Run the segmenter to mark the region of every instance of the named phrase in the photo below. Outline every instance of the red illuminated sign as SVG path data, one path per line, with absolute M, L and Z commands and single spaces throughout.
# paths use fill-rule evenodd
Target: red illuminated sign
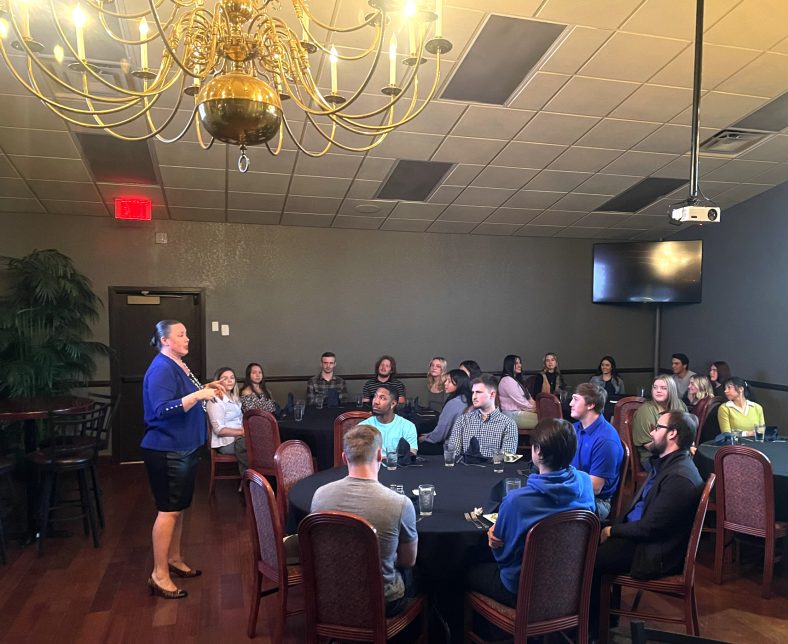
M 150 199 L 120 197 L 115 199 L 115 218 L 119 220 L 151 220 L 151 213 L 152 211 Z

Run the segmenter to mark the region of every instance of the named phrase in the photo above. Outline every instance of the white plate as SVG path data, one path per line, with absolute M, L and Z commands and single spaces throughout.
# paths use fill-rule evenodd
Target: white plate
M 508 453 L 504 455 L 504 462 L 509 463 L 513 463 L 517 461 L 522 458 L 523 455 L 519 454 L 510 454 Z
M 419 492 L 418 488 L 414 489 L 412 491 L 413 496 L 419 496 Z M 434 490 L 433 495 L 433 496 L 437 496 L 437 494 Z
M 497 520 L 498 513 L 489 513 L 491 514 L 486 514 L 482 515 L 485 519 L 491 523 L 495 524 Z

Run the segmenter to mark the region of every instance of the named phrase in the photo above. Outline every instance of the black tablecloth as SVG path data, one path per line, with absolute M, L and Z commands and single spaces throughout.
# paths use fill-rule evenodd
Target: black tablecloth
M 369 404 L 359 408 L 354 404 L 331 408 L 327 407 L 320 409 L 310 406 L 306 408 L 303 420 L 299 422 L 295 421 L 292 415 L 279 421 L 280 437 L 282 441 L 291 440 L 300 440 L 306 442 L 317 459 L 318 469 L 323 470 L 333 467 L 333 423 L 338 416 L 347 411 L 370 411 Z M 400 414 L 414 423 L 419 434 L 431 431 L 437 423 L 437 414 L 425 412 L 418 413 Z
M 506 464 L 502 474 L 493 473 L 491 464 L 481 467 L 458 464 L 450 468 L 444 466 L 441 457 L 424 457 L 425 463 L 420 467 L 398 467 L 396 471 L 388 471 L 383 465 L 378 476 L 383 485 L 402 484 L 407 495 L 415 501 L 412 491 L 420 484 L 430 483 L 435 485 L 436 492 L 433 515 L 421 518 L 416 524 L 419 535 L 418 566 L 428 577 L 444 579 L 461 577 L 470 562 L 476 558 L 473 551 L 480 546 L 486 549 L 486 531 L 478 528 L 464 518 L 464 513 L 486 504 L 496 494 L 493 490 L 504 478 L 520 476 L 517 470 L 529 471 L 530 463 L 522 459 L 512 464 Z M 296 484 L 289 493 L 289 529 L 293 532 L 299 521 L 308 514 L 313 494 L 318 487 L 348 475 L 346 466 L 320 472 Z
M 752 440 L 744 439 L 742 445 L 756 449 L 766 455 L 771 462 L 774 478 L 775 504 L 775 518 L 779 521 L 788 521 L 788 442 L 756 442 Z M 707 442 L 700 445 L 695 456 L 695 462 L 704 479 L 714 471 L 714 462 L 715 454 L 719 447 L 711 442 Z

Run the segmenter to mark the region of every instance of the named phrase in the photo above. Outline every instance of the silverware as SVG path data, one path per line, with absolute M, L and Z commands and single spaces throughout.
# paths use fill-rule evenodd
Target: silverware
M 475 519 L 474 515 L 468 512 L 465 512 L 464 515 L 465 519 L 470 522 L 476 527 L 480 529 L 484 529 L 484 526 L 476 519 Z

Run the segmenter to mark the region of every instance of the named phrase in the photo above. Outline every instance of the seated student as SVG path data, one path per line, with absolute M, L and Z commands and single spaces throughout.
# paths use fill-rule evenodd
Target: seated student
M 651 390 L 652 400 L 647 401 L 639 407 L 634 416 L 632 426 L 633 443 L 638 452 L 642 468 L 649 471 L 651 454 L 647 446 L 651 441 L 651 430 L 660 414 L 670 411 L 687 411 L 677 392 L 675 381 L 672 376 L 662 374 L 654 379 Z
M 695 416 L 679 411 L 662 412 L 651 427 L 651 441 L 647 444 L 653 458 L 649 477 L 637 492 L 622 521 L 602 529 L 595 565 L 590 607 L 591 637 L 597 637 L 601 575 L 606 574 L 628 574 L 637 579 L 654 579 L 678 573 L 682 570 L 689 538 L 704 483 L 688 451 L 694 439 L 697 426 Z
M 719 396 L 723 395 L 724 384 L 732 375 L 731 369 L 728 363 L 724 361 L 714 361 L 709 367 L 708 377 L 712 384 L 714 395 Z
M 625 386 L 623 380 L 619 377 L 615 360 L 612 356 L 606 355 L 601 358 L 596 375 L 592 376 L 590 382 L 598 385 L 604 388 L 607 394 L 608 399 L 612 396 L 617 396 L 625 392 Z
M 488 542 L 496 562 L 477 564 L 470 569 L 466 578 L 466 586 L 469 590 L 478 591 L 507 606 L 516 607 L 518 587 L 526 533 L 538 521 L 558 512 L 580 509 L 593 511 L 595 506 L 593 489 L 589 475 L 576 469 L 570 464 L 576 450 L 576 436 L 573 426 L 563 419 L 543 419 L 537 425 L 531 436 L 532 462 L 539 472 L 529 476 L 525 487 L 508 492 L 500 506 L 497 521 L 488 531 Z
M 325 397 L 332 390 L 336 391 L 340 403 L 347 399 L 347 389 L 344 379 L 334 374 L 336 363 L 336 355 L 332 352 L 324 352 L 321 357 L 321 370 L 319 374 L 310 378 L 307 384 L 307 404 L 314 405 L 317 401 L 318 396 Z
M 465 371 L 471 381 L 481 376 L 483 372 L 477 362 L 473 360 L 464 360 L 459 364 L 459 369 Z
M 372 400 L 372 416 L 363 422 L 375 428 L 381 433 L 384 451 L 396 451 L 400 439 L 404 438 L 410 445 L 412 453 L 417 453 L 418 449 L 417 431 L 415 425 L 410 421 L 394 413 L 397 404 L 396 389 L 392 383 L 378 384 Z
M 501 378 L 498 388 L 498 398 L 501 411 L 514 420 L 519 429 L 533 429 L 538 421 L 535 402 L 526 388 L 523 376 L 523 367 L 521 357 L 510 353 L 504 359 Z
M 744 379 L 737 377 L 730 377 L 724 384 L 724 394 L 727 399 L 725 403 L 720 405 L 718 409 L 718 419 L 721 432 L 729 432 L 733 430 L 741 430 L 752 431 L 755 424 L 765 424 L 763 409 L 760 405 L 750 400 L 750 392 L 748 384 Z
M 252 409 L 259 409 L 272 413 L 276 411 L 276 406 L 271 394 L 266 385 L 262 366 L 258 363 L 251 363 L 247 365 L 245 375 L 245 385 L 240 392 L 240 401 L 242 409 L 244 413 Z
M 378 482 L 378 473 L 382 459 L 382 438 L 380 432 L 366 424 L 359 424 L 344 435 L 342 459 L 348 465 L 348 476 L 340 480 L 326 484 L 317 489 L 313 497 L 311 507 L 311 512 L 332 511 L 348 512 L 361 516 L 372 524 L 378 536 L 387 617 L 393 617 L 405 609 L 408 597 L 416 596 L 411 568 L 415 565 L 418 545 L 414 504 L 408 498 L 389 489 Z
M 450 435 L 456 419 L 462 414 L 471 403 L 471 396 L 470 381 L 467 374 L 459 369 L 453 369 L 447 375 L 445 382 L 445 390 L 447 394 L 446 402 L 439 416 L 435 429 L 427 434 L 423 434 L 418 437 L 421 452 L 425 454 L 438 454 L 442 453 L 441 445 Z
M 582 383 L 577 387 L 570 404 L 572 418 L 577 421 L 574 425 L 577 436 L 577 448 L 572 463 L 574 467 L 589 474 L 593 485 L 596 504 L 596 512 L 600 519 L 604 520 L 608 517 L 611 507 L 611 500 L 620 483 L 620 470 L 624 455 L 623 447 L 616 429 L 606 420 L 602 414 L 606 400 L 606 392 L 599 385 L 592 383 Z
M 695 406 L 701 399 L 714 396 L 713 387 L 708 377 L 696 374 L 690 377 L 687 393 L 682 399 L 687 408 L 691 413 Z
M 531 392 L 534 397 L 540 393 L 550 393 L 558 396 L 562 390 L 566 388 L 566 384 L 561 373 L 556 353 L 550 352 L 544 356 L 543 363 L 543 369 L 535 376 Z
M 473 410 L 458 417 L 452 429 L 451 440 L 455 445 L 455 455 L 466 452 L 472 438 L 477 437 L 481 456 L 490 458 L 498 448 L 508 453 L 513 453 L 517 450 L 518 433 L 516 424 L 496 407 L 498 382 L 494 376 L 483 375 L 471 381 Z
M 428 369 L 426 383 L 426 391 L 421 394 L 420 405 L 438 412 L 442 410 L 446 400 L 446 395 L 445 386 L 447 362 L 445 358 L 436 355 L 430 362 Z
M 405 385 L 399 380 L 394 377 L 396 374 L 396 362 L 394 358 L 385 354 L 379 358 L 375 364 L 375 377 L 366 381 L 362 390 L 362 399 L 364 403 L 370 403 L 374 397 L 375 391 L 380 384 L 386 383 L 392 385 L 395 389 L 397 402 L 403 405 L 406 401 L 406 392 Z
M 235 455 L 238 460 L 239 471 L 242 476 L 247 467 L 247 450 L 245 444 L 241 407 L 238 388 L 234 371 L 228 367 L 222 367 L 216 371 L 214 380 L 219 381 L 226 389 L 225 397 L 212 399 L 207 402 L 206 409 L 208 415 L 211 431 L 211 448 L 222 454 Z
M 686 354 L 680 353 L 673 353 L 671 359 L 671 367 L 673 374 L 673 378 L 676 384 L 679 398 L 683 398 L 687 391 L 690 377 L 696 374 L 689 369 L 689 359 Z

